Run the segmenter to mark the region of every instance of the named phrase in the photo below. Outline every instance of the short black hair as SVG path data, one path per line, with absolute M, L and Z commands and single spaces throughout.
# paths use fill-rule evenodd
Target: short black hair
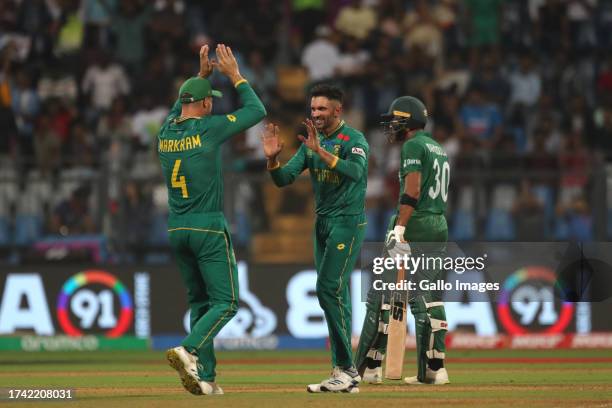
M 335 100 L 341 103 L 343 103 L 344 94 L 343 90 L 339 87 L 331 84 L 318 84 L 313 87 L 310 92 L 311 97 L 323 96 L 331 100 Z

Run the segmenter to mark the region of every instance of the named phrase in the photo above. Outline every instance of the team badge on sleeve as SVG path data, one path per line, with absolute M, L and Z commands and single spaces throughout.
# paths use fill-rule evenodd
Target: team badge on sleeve
M 366 158 L 366 154 L 363 148 L 358 147 L 354 147 L 351 149 L 351 153 L 354 154 L 356 154 L 361 156 L 365 158 Z
M 227 117 L 227 119 L 231 122 L 236 122 L 237 119 L 235 115 L 229 114 L 225 116 Z

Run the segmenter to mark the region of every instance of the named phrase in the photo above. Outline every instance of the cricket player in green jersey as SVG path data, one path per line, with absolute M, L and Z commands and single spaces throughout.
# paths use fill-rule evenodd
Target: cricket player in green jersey
M 158 138 L 158 152 L 169 195 L 169 217 L 168 222 L 170 243 L 186 287 L 190 311 L 190 333 L 179 346 L 167 351 L 168 362 L 178 371 L 184 387 L 193 394 L 223 394 L 222 389 L 215 384 L 215 371 L 216 361 L 213 346 L 213 338 L 237 312 L 239 299 L 237 269 L 231 238 L 223 212 L 223 182 L 221 168 L 221 145 L 230 138 L 261 121 L 267 113 L 264 106 L 251 87 L 241 75 L 235 58 L 230 48 L 220 43 L 216 49 L 216 61 L 209 61 L 207 44 L 200 51 L 200 75 L 186 80 L 180 88 L 178 99 L 162 126 Z M 241 108 L 227 115 L 212 115 L 213 97 L 222 97 L 221 93 L 213 89 L 207 78 L 215 68 L 230 79 L 234 85 L 242 103 Z
M 402 142 L 400 169 L 400 196 L 397 213 L 390 221 L 385 245 L 390 257 L 409 255 L 431 257 L 440 257 L 445 253 L 448 231 L 445 215 L 447 204 L 450 168 L 446 152 L 424 129 L 427 122 L 427 111 L 422 101 L 410 96 L 403 96 L 393 101 L 388 112 L 383 117 L 383 125 L 387 134 L 393 142 Z M 449 382 L 447 372 L 444 366 L 447 324 L 444 306 L 439 292 L 418 290 L 409 292 L 408 302 L 415 319 L 417 354 L 417 376 L 404 378 L 407 384 L 445 384 Z M 381 363 L 386 351 L 387 339 L 385 328 L 388 321 L 388 301 L 382 293 L 371 289 L 368 295 L 366 316 L 356 356 L 356 364 L 365 381 L 373 383 L 382 383 Z M 417 282 L 422 280 L 437 281 L 442 273 L 440 269 L 429 270 L 421 268 L 413 276 Z
M 280 187 L 291 184 L 304 170 L 308 169 L 314 191 L 317 217 L 314 233 L 314 252 L 317 275 L 316 293 L 327 322 L 332 354 L 332 376 L 320 383 L 307 386 L 308 392 L 358 392 L 358 384 L 361 379 L 353 365 L 351 342 L 351 304 L 349 288 L 350 276 L 359 253 L 364 236 L 366 221 L 364 212 L 367 181 L 369 146 L 363 134 L 345 123 L 341 118 L 343 93 L 341 89 L 330 85 L 318 85 L 311 90 L 311 118 L 304 122 L 308 132 L 307 137 L 297 136 L 303 143 L 286 165 L 281 166 L 277 158 L 282 149 L 278 134 L 278 127 L 271 124 L 266 127 L 263 139 L 263 148 L 268 161 L 268 169 L 275 184 Z

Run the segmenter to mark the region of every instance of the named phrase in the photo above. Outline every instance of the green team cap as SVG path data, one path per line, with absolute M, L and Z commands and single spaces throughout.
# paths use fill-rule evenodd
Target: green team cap
M 222 97 L 222 93 L 220 91 L 212 89 L 211 83 L 207 79 L 199 77 L 192 77 L 185 81 L 180 88 L 179 95 L 180 100 L 183 104 L 196 102 L 210 96 L 217 97 Z

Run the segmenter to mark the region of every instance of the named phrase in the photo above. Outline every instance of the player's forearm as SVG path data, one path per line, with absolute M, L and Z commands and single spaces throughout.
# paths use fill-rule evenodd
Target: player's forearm
M 278 168 L 280 168 L 280 161 L 279 161 L 277 156 L 272 157 L 268 158 L 267 159 L 267 170 L 269 171 L 274 170 Z
M 414 211 L 414 208 L 408 205 L 400 205 L 399 212 L 398 216 L 396 220 L 396 225 L 404 226 L 405 227 L 408 223 Z
M 237 110 L 227 115 L 213 115 L 213 119 L 221 120 L 223 123 L 222 131 L 213 136 L 216 142 L 220 144 L 260 122 L 267 114 L 266 110 L 261 101 L 255 93 L 251 86 L 245 81 L 235 84 L 242 106 Z
M 283 187 L 292 184 L 296 177 L 286 167 L 282 167 L 278 161 L 277 161 L 271 165 L 268 161 L 268 170 L 274 183 L 278 187 Z
M 239 73 L 234 73 L 230 75 L 227 77 L 236 88 L 241 82 L 246 82 L 246 79 Z
M 273 181 L 279 188 L 293 183 L 298 176 L 302 173 L 305 167 L 305 149 L 300 148 L 292 158 L 288 161 L 286 165 L 282 166 L 280 164 L 276 157 L 268 158 L 268 169 Z
M 318 147 L 317 151 L 316 149 L 316 154 L 318 154 L 322 161 L 324 161 L 327 165 L 327 166 L 331 168 L 335 168 L 339 159 L 338 157 L 328 152 L 324 149 L 320 147 Z
M 396 221 L 396 225 L 405 226 L 407 225 L 413 213 L 421 193 L 421 172 L 413 172 L 405 175 L 405 187 L 401 198 L 400 199 L 400 204 L 399 213 Z
M 335 168 L 336 171 L 341 174 L 353 181 L 358 181 L 362 179 L 365 175 L 365 170 L 364 166 L 359 163 L 348 160 L 342 159 L 338 159 Z
M 240 99 L 242 103 L 242 107 L 239 111 L 241 115 L 234 115 L 240 119 L 241 127 L 248 128 L 254 125 L 263 119 L 267 113 L 263 104 L 250 85 L 244 79 L 240 79 L 235 82 Z
M 323 148 L 319 148 L 318 153 L 319 157 L 326 163 L 328 167 L 347 177 L 353 181 L 358 181 L 363 177 L 364 169 L 360 164 L 348 160 L 342 159 L 330 153 Z

